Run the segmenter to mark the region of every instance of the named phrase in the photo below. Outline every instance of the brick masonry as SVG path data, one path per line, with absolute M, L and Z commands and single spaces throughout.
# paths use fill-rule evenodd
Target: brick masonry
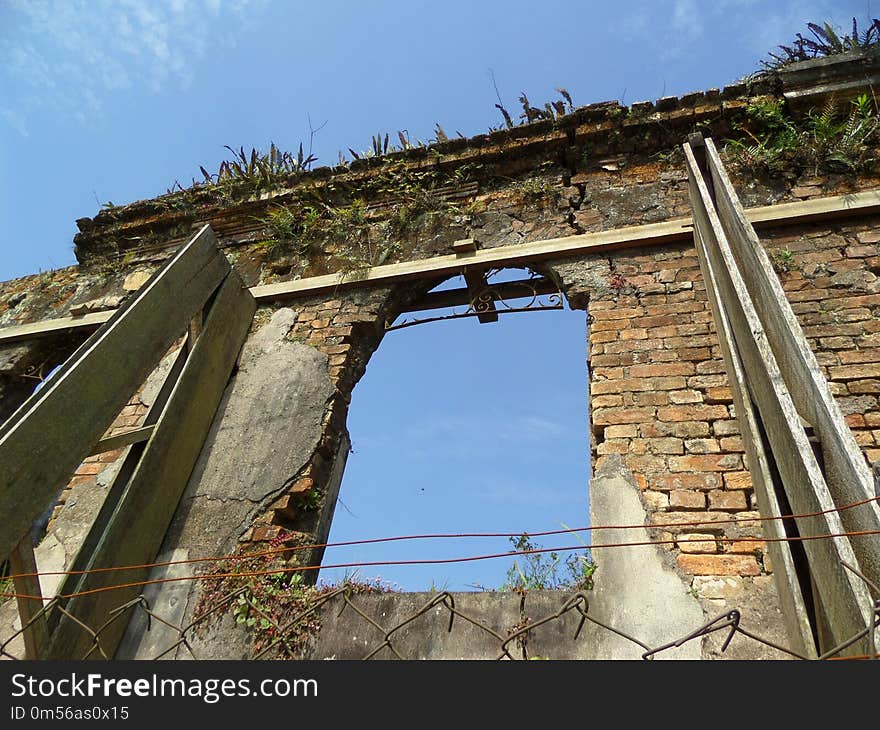
M 277 191 L 219 196 L 207 188 L 136 203 L 78 221 L 77 266 L 0 284 L 0 327 L 113 307 L 130 295 L 200 224 L 211 222 L 226 253 L 249 287 L 335 271 L 340 242 L 331 240 L 307 259 L 293 251 L 273 252 L 264 245 L 266 210 L 290 200 L 298 185 L 355 190 L 394 166 L 443 172 L 469 169 L 469 180 L 448 196 L 456 207 L 440 224 L 422 219 L 402 236 L 398 261 L 450 254 L 453 240 L 470 236 L 487 248 L 661 221 L 690 214 L 679 144 L 697 125 L 720 141 L 734 135 L 751 93 L 779 93 L 769 80 L 752 89 L 743 84 L 625 108 L 610 102 L 583 107 L 553 124 L 543 122 L 393 155 L 384 160 L 361 160 L 344 169 L 319 169 Z M 557 280 L 572 306 L 588 313 L 591 437 L 594 466 L 606 455 L 620 454 L 638 482 L 654 535 L 668 544 L 670 561 L 697 594 L 711 603 L 735 600 L 751 590 L 773 602 L 772 566 L 766 553 L 749 474 L 696 254 L 690 243 L 609 252 L 565 261 L 536 262 L 532 268 Z M 866 459 L 880 461 L 880 216 L 777 227 L 761 234 L 799 320 Z M 312 540 L 327 527 L 316 524 L 317 515 L 332 515 L 332 510 L 305 508 L 309 495 L 322 499 L 345 428 L 351 392 L 383 336 L 385 324 L 440 281 L 425 279 L 382 288 L 345 289 L 325 296 L 282 303 L 297 310 L 288 336 L 326 356 L 334 391 L 325 408 L 322 438 L 304 469 L 281 480 L 289 486 L 239 536 L 243 543 L 263 543 L 293 531 L 302 542 Z M 767 205 L 880 187 L 878 178 L 800 176 L 761 181 L 750 176 L 733 180 L 746 206 Z M 8 412 L 25 390 L 20 383 L 60 362 L 79 342 L 69 339 L 0 349 L 0 413 Z M 98 478 L 122 454 L 112 453 L 89 458 L 77 471 L 70 486 Z M 389 201 L 371 200 L 365 238 L 380 241 Z M 139 425 L 147 407 L 135 395 L 109 433 Z M 275 305 L 258 310 L 253 329 L 268 320 Z M 54 512 L 63 514 L 64 493 Z M 699 527 L 672 525 L 700 521 Z
M 692 539 L 693 527 L 669 528 L 669 522 L 744 520 L 758 516 L 745 454 L 739 437 L 731 395 L 695 251 L 690 245 L 640 252 L 626 251 L 608 256 L 607 276 L 620 275 L 621 287 L 589 290 L 590 389 L 595 458 L 621 453 L 641 486 L 652 523 L 669 538 Z M 880 217 L 870 216 L 850 222 L 779 227 L 761 236 L 786 293 L 842 411 L 869 464 L 880 459 L 880 283 L 876 273 L 880 267 Z M 729 543 L 723 537 L 761 536 L 756 522 L 697 529 L 714 540 L 676 545 L 676 563 L 688 575 L 750 577 L 773 571 L 761 542 Z M 719 584 L 700 581 L 695 586 L 711 585 L 711 592 L 717 592 Z

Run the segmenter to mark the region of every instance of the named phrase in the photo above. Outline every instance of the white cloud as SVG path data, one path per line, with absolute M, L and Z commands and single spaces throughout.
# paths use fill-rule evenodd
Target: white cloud
M 192 67 L 205 57 L 209 48 L 214 52 L 233 44 L 234 38 L 222 32 L 222 27 L 241 22 L 264 0 L 241 0 L 227 5 L 211 0 L 6 0 L 5 31 L 0 38 L 0 84 L 7 90 L 0 102 L 0 118 L 25 135 L 28 116 L 44 113 L 66 114 L 84 122 L 101 110 L 103 97 L 143 86 L 155 93 L 172 86 L 185 89 L 192 80 Z
M 704 30 L 700 12 L 695 1 L 696 0 L 676 0 L 673 5 L 671 22 L 673 31 L 676 35 L 678 41 L 689 42 L 694 40 L 702 35 Z

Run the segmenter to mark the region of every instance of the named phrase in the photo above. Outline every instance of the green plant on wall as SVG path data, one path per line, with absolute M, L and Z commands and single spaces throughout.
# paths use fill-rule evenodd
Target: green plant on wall
M 748 139 L 727 140 L 726 152 L 741 169 L 757 174 L 779 175 L 785 173 L 796 174 L 806 171 L 816 174 L 821 172 L 858 173 L 872 168 L 878 162 L 875 156 L 880 122 L 874 102 L 867 94 L 862 94 L 850 103 L 848 109 L 841 110 L 832 98 L 820 111 L 812 110 L 802 117 L 795 117 L 789 113 L 782 99 L 760 98 L 749 103 L 746 113 L 747 121 L 739 126 Z
M 517 553 L 524 553 L 516 558 L 506 573 L 506 580 L 500 589 L 525 591 L 534 590 L 588 590 L 592 588 L 596 565 L 587 549 L 583 554 L 573 553 L 564 559 L 556 552 L 529 552 L 543 550 L 540 545 L 534 543 L 525 532 L 521 536 L 508 538 Z
M 353 594 L 386 593 L 393 590 L 391 585 L 379 579 L 361 580 L 356 574 L 348 576 L 338 584 L 311 586 L 301 568 L 285 559 L 295 547 L 294 534 L 283 534 L 268 543 L 269 549 L 260 549 L 252 554 L 234 555 L 209 565 L 202 585 L 195 614 L 208 616 L 212 619 L 201 622 L 196 630 L 203 631 L 225 614 L 230 614 L 237 624 L 245 627 L 251 634 L 254 655 L 269 649 L 271 657 L 282 659 L 302 658 L 311 640 L 320 629 L 320 616 L 317 610 L 322 598 L 329 593 L 342 588 Z
M 857 19 L 852 17 L 852 33 L 842 33 L 826 21 L 821 25 L 811 22 L 806 25 L 811 37 L 806 37 L 800 32 L 791 44 L 778 46 L 779 53 L 771 52 L 768 60 L 760 61 L 764 70 L 775 70 L 797 62 L 849 52 L 867 49 L 880 44 L 880 20 L 874 19 L 864 31 L 859 30 Z
M 770 258 L 775 269 L 779 272 L 787 272 L 791 270 L 794 262 L 794 256 L 792 251 L 787 248 L 770 251 Z

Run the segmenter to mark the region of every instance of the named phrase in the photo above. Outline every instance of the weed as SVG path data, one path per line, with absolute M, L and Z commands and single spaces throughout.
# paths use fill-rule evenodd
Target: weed
M 770 253 L 770 257 L 775 270 L 778 272 L 789 272 L 793 266 L 794 260 L 794 256 L 792 251 L 786 247 L 787 248 L 774 250 Z
M 216 621 L 225 613 L 230 612 L 236 622 L 249 630 L 253 638 L 252 648 L 255 654 L 272 646 L 273 656 L 283 659 L 301 658 L 321 624 L 317 612 L 309 613 L 321 597 L 343 585 L 355 593 L 389 592 L 392 587 L 378 579 L 367 581 L 358 580 L 356 576 L 348 577 L 338 585 L 311 586 L 293 564 L 285 561 L 278 551 L 267 555 L 263 549 L 251 556 L 240 555 L 218 561 L 209 567 L 207 577 L 203 583 L 196 610 L 198 615 L 213 611 L 212 615 Z M 269 543 L 270 549 L 280 549 L 299 540 L 294 534 L 283 534 Z M 210 622 L 201 623 L 199 630 L 206 630 Z M 289 625 L 292 616 L 300 617 L 295 624 Z
M 318 489 L 313 489 L 305 493 L 297 496 L 295 500 L 296 506 L 303 510 L 312 511 L 316 510 L 322 505 L 323 495 Z
M 781 54 L 772 52 L 768 54 L 770 58 L 760 62 L 763 69 L 769 71 L 778 69 L 793 63 L 808 60 L 812 58 L 829 56 L 846 52 L 865 49 L 880 43 L 880 20 L 874 19 L 865 31 L 859 32 L 857 20 L 852 18 L 852 34 L 840 34 L 829 22 L 824 22 L 822 26 L 811 22 L 806 25 L 813 38 L 805 37 L 799 32 L 792 44 L 778 46 Z
M 757 174 L 779 175 L 786 172 L 797 174 L 809 169 L 814 175 L 823 172 L 857 173 L 870 168 L 876 161 L 873 154 L 880 127 L 880 119 L 872 101 L 866 93 L 851 102 L 848 113 L 839 111 L 833 99 L 828 101 L 821 111 L 812 110 L 803 117 L 796 118 L 787 113 L 783 100 L 764 98 L 753 100 L 747 108 L 747 122 L 739 127 L 751 141 L 727 140 L 726 150 L 740 169 Z
M 514 183 L 511 187 L 512 192 L 516 195 L 524 202 L 529 202 L 534 203 L 542 201 L 554 201 L 558 198 L 560 194 L 556 187 L 546 178 L 538 177 L 531 177 L 524 180 Z
M 246 154 L 242 146 L 237 152 L 226 144 L 225 148 L 233 154 L 232 159 L 221 162 L 217 174 L 212 176 L 202 165 L 200 169 L 208 185 L 216 184 L 241 183 L 255 191 L 271 189 L 276 186 L 281 178 L 300 174 L 308 170 L 317 158 L 310 154 L 305 156 L 301 142 L 296 155 L 279 149 L 271 142 L 267 154 L 255 148 L 251 148 L 250 155 Z
M 501 590 L 519 591 L 538 590 L 590 590 L 593 586 L 593 575 L 597 567 L 587 549 L 583 555 L 572 554 L 563 561 L 557 552 L 544 553 L 532 551 L 541 549 L 539 545 L 533 543 L 525 533 L 517 537 L 511 537 L 510 542 L 518 553 L 527 553 L 521 556 L 521 562 L 516 559 L 506 573 L 507 581 L 502 585 Z

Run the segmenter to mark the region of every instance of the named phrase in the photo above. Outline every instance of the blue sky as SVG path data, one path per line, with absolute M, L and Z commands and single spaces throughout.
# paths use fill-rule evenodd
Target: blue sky
M 501 123 L 489 69 L 507 108 L 514 112 L 521 91 L 540 104 L 565 86 L 577 105 L 612 99 L 627 103 L 727 84 L 755 70 L 767 51 L 804 30 L 806 21 L 830 20 L 845 27 L 878 12 L 876 0 L 689 0 L 594 2 L 460 2 L 270 2 L 266 0 L 0 0 L 0 281 L 74 263 L 72 240 L 76 218 L 94 215 L 108 200 L 118 205 L 164 193 L 176 180 L 187 185 L 202 165 L 215 170 L 226 152 L 222 145 L 294 148 L 324 121 L 314 141 L 318 164 L 334 164 L 339 150 L 368 148 L 371 134 L 407 130 L 412 138 L 429 139 L 438 121 L 449 134 L 475 135 Z M 496 326 L 467 321 L 431 325 L 390 333 L 355 393 L 351 421 L 354 449 L 342 496 L 353 514 L 348 537 L 422 531 L 410 515 L 429 515 L 445 531 L 554 529 L 559 521 L 586 522 L 584 314 L 559 312 L 510 316 Z M 498 585 L 506 563 L 450 579 L 452 588 L 470 582 Z M 432 576 L 410 569 L 392 577 L 408 587 L 431 584 Z M 357 482 L 374 503 L 397 515 L 384 522 L 359 502 Z M 406 506 L 395 507 L 395 496 L 429 476 L 432 480 Z M 467 554 L 475 545 L 453 542 L 432 548 L 436 554 Z M 391 395 L 422 399 L 415 419 L 406 399 L 396 404 Z M 490 398 L 500 384 L 515 390 L 515 397 Z M 415 555 L 414 546 L 390 551 Z M 472 451 L 479 438 L 490 447 Z M 564 461 L 567 471 L 546 468 Z M 544 496 L 529 502 L 529 490 Z

